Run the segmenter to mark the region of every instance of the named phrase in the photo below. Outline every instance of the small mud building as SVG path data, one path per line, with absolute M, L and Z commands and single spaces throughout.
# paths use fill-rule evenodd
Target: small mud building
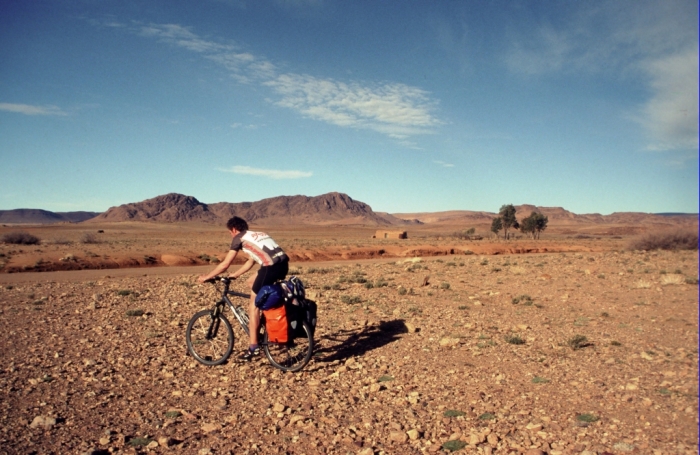
M 407 239 L 407 231 L 388 231 L 378 230 L 373 237 L 374 238 L 398 239 Z

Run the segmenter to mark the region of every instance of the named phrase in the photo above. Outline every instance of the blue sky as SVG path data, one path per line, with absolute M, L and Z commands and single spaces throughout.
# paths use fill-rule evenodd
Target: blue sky
M 0 209 L 39 208 L 55 211 L 99 210 L 176 191 L 208 203 L 253 201 L 281 195 L 317 195 L 338 190 L 370 205 L 374 210 L 394 213 L 457 210 L 496 211 L 506 203 L 563 207 L 576 213 L 649 212 L 698 212 L 698 1 L 478 1 L 204 0 L 200 1 L 58 0 L 7 0 L 0 2 Z

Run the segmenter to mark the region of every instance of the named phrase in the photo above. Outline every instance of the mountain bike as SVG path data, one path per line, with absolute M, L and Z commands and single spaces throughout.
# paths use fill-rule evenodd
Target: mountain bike
M 220 301 L 216 302 L 213 308 L 197 312 L 188 323 L 186 331 L 186 342 L 189 353 L 200 363 L 210 366 L 219 365 L 225 362 L 231 354 L 234 344 L 234 331 L 224 311 L 228 308 L 240 326 L 241 331 L 247 341 L 249 334 L 249 318 L 244 307 L 248 305 L 250 295 L 228 289 L 233 279 L 226 277 L 214 277 L 204 282 L 213 284 L 222 283 L 223 287 Z M 260 319 L 259 337 L 259 346 L 273 366 L 282 370 L 293 372 L 301 370 L 309 361 L 313 352 L 314 344 L 310 329 L 306 322 L 302 322 L 302 326 L 293 337 L 291 332 L 288 341 L 284 343 L 269 342 L 265 327 L 264 313 Z M 231 301 L 231 296 L 243 299 L 238 306 Z

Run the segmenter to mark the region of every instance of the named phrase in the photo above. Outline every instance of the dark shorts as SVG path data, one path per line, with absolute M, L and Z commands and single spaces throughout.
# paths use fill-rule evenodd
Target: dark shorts
M 289 268 L 289 264 L 288 260 L 285 260 L 270 266 L 264 266 L 260 268 L 253 284 L 252 289 L 253 293 L 257 294 L 264 285 L 271 284 L 279 280 L 283 280 L 287 275 Z

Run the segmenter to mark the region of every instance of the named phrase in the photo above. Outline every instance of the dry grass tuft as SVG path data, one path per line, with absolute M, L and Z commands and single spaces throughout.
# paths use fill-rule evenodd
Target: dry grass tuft
M 668 275 L 663 275 L 661 278 L 661 284 L 664 285 L 680 285 L 685 283 L 685 278 L 683 275 L 673 274 L 666 274 Z
M 517 275 L 521 275 L 526 273 L 526 269 L 522 267 L 518 266 L 511 266 L 509 270 L 511 274 Z
M 643 280 L 640 280 L 636 282 L 635 287 L 639 289 L 647 289 L 651 288 L 652 284 L 651 282 Z

